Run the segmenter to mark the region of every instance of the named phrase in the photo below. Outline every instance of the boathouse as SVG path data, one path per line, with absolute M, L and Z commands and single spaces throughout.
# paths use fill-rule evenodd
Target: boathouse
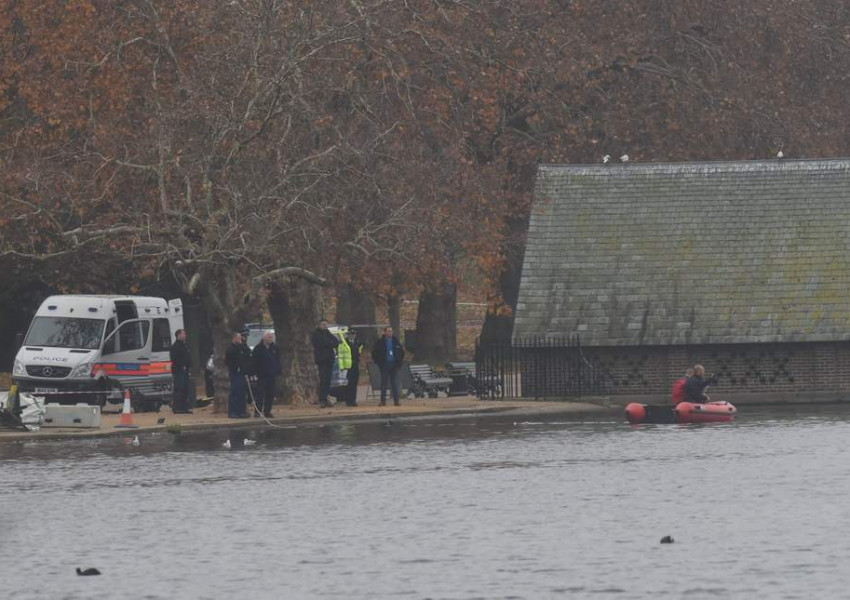
M 592 365 L 608 394 L 654 400 L 668 399 L 671 383 L 697 361 L 720 378 L 710 391 L 715 398 L 760 401 L 825 400 L 850 399 L 850 159 L 810 160 L 776 160 L 764 161 L 683 163 L 677 164 L 548 165 L 539 167 L 514 324 L 514 345 L 522 345 L 529 339 L 554 339 L 577 333 L 584 361 Z M 551 396 L 568 395 L 553 378 L 536 378 L 524 371 L 523 379 L 549 388 L 525 391 L 524 395 Z

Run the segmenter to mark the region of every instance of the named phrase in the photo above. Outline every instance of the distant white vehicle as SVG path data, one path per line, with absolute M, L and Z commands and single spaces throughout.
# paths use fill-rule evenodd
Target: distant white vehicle
M 270 325 L 259 323 L 249 323 L 244 326 L 248 331 L 248 335 L 246 343 L 252 350 L 262 339 L 263 333 L 268 330 L 275 331 Z M 339 361 L 336 360 L 333 368 L 331 386 L 333 388 L 345 387 L 347 384 L 347 370 L 339 368 Z M 338 338 L 342 339 L 348 330 L 347 326 L 329 325 L 328 330 Z M 280 340 L 276 341 L 280 346 Z
M 261 323 L 250 323 L 245 325 L 245 327 L 248 331 L 248 335 L 246 343 L 252 350 L 262 339 L 263 333 L 267 330 L 275 331 L 272 326 Z
M 171 366 L 169 350 L 176 330 L 184 328 L 182 301 L 150 297 L 99 295 L 61 295 L 48 297 L 38 309 L 15 359 L 12 376 L 20 391 L 43 396 L 46 403 L 74 404 L 80 402 L 102 405 L 111 400 L 121 402 L 124 390 L 130 390 L 134 406 L 139 410 L 154 410 L 170 399 L 172 391 Z

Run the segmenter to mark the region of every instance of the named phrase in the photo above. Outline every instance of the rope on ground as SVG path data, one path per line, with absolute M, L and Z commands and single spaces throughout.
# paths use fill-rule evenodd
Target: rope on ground
M 270 427 L 281 429 L 294 429 L 298 426 L 283 426 L 272 423 L 264 414 L 257 409 L 257 405 L 253 394 L 253 390 L 250 384 L 250 380 L 246 374 L 245 379 L 251 399 L 252 409 L 256 415 L 260 416 Z

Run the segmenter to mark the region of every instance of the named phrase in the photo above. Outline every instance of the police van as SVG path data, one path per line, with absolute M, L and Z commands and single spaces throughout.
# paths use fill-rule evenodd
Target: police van
M 45 403 L 75 404 L 81 402 L 103 406 L 108 402 L 121 403 L 125 391 L 129 389 L 135 410 L 157 410 L 164 403 L 170 401 L 172 389 L 170 349 L 176 330 L 184 328 L 182 301 L 150 297 L 107 295 L 59 295 L 49 297 L 41 304 L 32 321 L 15 359 L 12 376 L 20 391 L 44 397 Z

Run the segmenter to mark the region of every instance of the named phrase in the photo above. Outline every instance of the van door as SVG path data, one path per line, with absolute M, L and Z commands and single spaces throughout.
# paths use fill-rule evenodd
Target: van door
M 171 342 L 174 342 L 174 334 L 180 329 L 184 329 L 185 327 L 184 323 L 182 302 L 179 298 L 177 299 L 168 300 L 168 311 L 171 333 Z
M 154 388 L 166 395 L 170 393 L 172 385 L 171 373 L 170 350 L 172 339 L 172 332 L 170 326 L 170 319 L 164 316 L 152 319 L 151 350 L 150 354 L 149 373 L 154 382 Z
M 122 323 L 128 320 L 137 319 L 139 316 L 135 301 L 131 300 L 118 300 L 114 303 L 115 305 L 117 318 L 119 323 Z
M 121 323 L 118 327 L 104 343 L 100 361 L 94 368 L 95 371 L 100 371 L 111 378 L 141 377 L 147 375 L 150 361 L 151 349 L 151 321 L 146 319 L 142 320 L 135 319 Z

